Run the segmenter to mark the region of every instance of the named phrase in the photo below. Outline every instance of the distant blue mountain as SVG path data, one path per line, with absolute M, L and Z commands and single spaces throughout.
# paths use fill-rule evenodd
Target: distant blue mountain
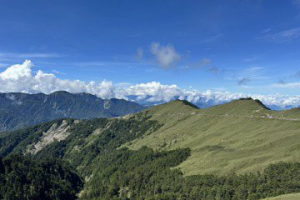
M 74 94 L 62 91 L 58 91 L 48 95 L 40 93 L 38 94 L 14 93 L 0 93 L 0 131 L 13 130 L 22 128 L 59 118 L 89 119 L 103 117 L 116 117 L 132 113 L 136 113 L 146 108 L 137 103 L 120 99 L 113 99 L 105 100 L 97 97 L 97 96 L 85 93 Z

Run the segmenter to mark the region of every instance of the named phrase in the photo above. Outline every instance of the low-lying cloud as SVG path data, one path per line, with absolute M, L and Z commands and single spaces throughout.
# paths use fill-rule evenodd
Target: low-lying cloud
M 57 91 L 66 91 L 74 93 L 84 92 L 93 94 L 105 99 L 114 98 L 121 98 L 138 102 L 138 103 L 154 105 L 159 103 L 163 103 L 175 99 L 184 99 L 194 103 L 202 107 L 207 107 L 226 102 L 243 97 L 248 97 L 250 96 L 256 99 L 260 99 L 265 104 L 274 108 L 280 109 L 296 107 L 300 107 L 300 95 L 260 95 L 258 94 L 252 95 L 241 93 L 231 93 L 227 91 L 201 91 L 193 89 L 183 89 L 175 85 L 164 85 L 158 82 L 151 82 L 125 86 L 116 86 L 110 81 L 105 80 L 99 83 L 93 82 L 95 81 L 87 82 L 76 80 L 61 79 L 50 73 L 46 73 L 40 70 L 35 73 L 32 69 L 34 65 L 31 61 L 27 60 L 22 64 L 13 65 L 0 73 L 0 92 L 14 92 L 37 93 L 41 92 L 48 94 Z

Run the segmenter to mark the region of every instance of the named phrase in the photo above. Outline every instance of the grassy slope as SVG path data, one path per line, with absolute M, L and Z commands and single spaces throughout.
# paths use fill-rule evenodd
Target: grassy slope
M 300 198 L 300 193 L 294 193 L 296 194 L 291 194 L 283 195 L 275 197 L 264 199 L 267 200 L 299 200 Z
M 300 115 L 298 111 L 287 111 L 281 112 L 264 109 L 261 105 L 253 100 L 238 100 L 230 103 L 212 107 L 207 109 L 196 109 L 188 105 L 181 101 L 175 101 L 149 109 L 147 112 L 152 115 L 152 119 L 164 124 L 164 126 L 157 131 L 141 139 L 135 140 L 129 147 L 133 149 L 137 149 L 144 145 L 159 149 L 172 149 L 188 147 L 192 149 L 192 155 L 184 162 L 179 166 L 186 175 L 210 173 L 218 174 L 254 172 L 263 170 L 268 164 L 280 161 L 300 161 L 300 121 L 287 120 L 291 118 L 296 118 L 300 119 Z M 281 119 L 268 118 L 267 116 L 277 117 Z

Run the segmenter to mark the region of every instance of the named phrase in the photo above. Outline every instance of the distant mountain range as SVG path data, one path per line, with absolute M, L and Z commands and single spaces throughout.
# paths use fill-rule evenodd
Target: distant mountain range
M 103 117 L 116 117 L 138 112 L 144 109 L 145 107 L 133 102 L 120 99 L 113 99 L 105 100 L 91 94 L 83 93 L 74 94 L 62 91 L 58 91 L 48 95 L 40 93 L 38 94 L 12 93 L 0 93 L 0 131 L 13 130 L 22 128 L 48 121 L 60 118 L 89 119 Z
M 169 100 L 171 101 L 179 99 L 183 99 L 188 100 L 200 108 L 208 108 L 213 106 L 227 103 L 236 99 L 243 98 L 241 97 L 235 97 L 221 98 L 213 95 L 209 96 L 203 96 L 205 95 L 192 99 L 191 99 L 187 96 L 175 96 Z M 128 95 L 130 96 L 125 96 L 131 101 L 136 102 L 142 105 L 149 107 L 167 103 L 167 101 L 163 100 L 156 100 L 158 99 L 154 97 L 156 96 L 149 95 L 141 97 L 137 95 Z M 293 104 L 294 103 L 289 103 L 285 102 L 284 104 L 280 105 L 277 103 L 270 101 L 271 102 L 265 101 L 264 100 L 264 104 L 268 107 L 273 110 L 285 110 L 295 108 L 298 106 Z M 252 96 L 250 95 L 248 96 L 244 96 L 244 98 L 247 98 Z

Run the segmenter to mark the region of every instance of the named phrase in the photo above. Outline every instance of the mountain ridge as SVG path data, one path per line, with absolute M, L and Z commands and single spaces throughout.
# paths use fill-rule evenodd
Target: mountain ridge
M 0 156 L 8 157 L 18 154 L 29 156 L 38 161 L 45 159 L 61 159 L 68 162 L 77 169 L 78 174 L 85 179 L 85 187 L 79 194 L 79 199 L 90 199 L 94 198 L 103 199 L 143 199 L 154 196 L 158 199 L 176 199 L 176 197 L 192 199 L 214 199 L 221 196 L 230 199 L 256 199 L 300 191 L 297 187 L 299 174 L 296 170 L 300 169 L 300 148 L 299 121 L 293 121 L 283 113 L 266 109 L 254 100 L 238 100 L 215 108 L 199 109 L 184 101 L 177 100 L 136 113 L 117 118 L 98 118 L 90 120 L 59 119 L 5 134 L 0 133 Z M 272 184 L 278 180 L 277 173 L 283 181 L 278 184 Z
M 280 161 L 289 161 L 300 160 L 298 153 L 300 145 L 297 141 L 300 141 L 300 135 L 298 134 L 300 127 L 300 114 L 291 114 L 284 111 L 278 111 L 270 110 L 266 108 L 258 102 L 252 99 L 242 99 L 204 109 L 194 109 L 176 101 L 164 104 L 141 112 L 149 114 L 151 120 L 156 120 L 163 123 L 163 127 L 149 135 L 135 140 L 129 144 L 124 145 L 130 148 L 136 150 L 143 146 L 147 146 L 151 148 L 165 150 L 170 150 L 189 147 L 192 151 L 191 156 L 178 167 L 187 175 L 192 175 L 202 173 L 224 174 L 233 172 L 240 173 L 244 173 L 256 171 L 262 171 L 268 164 Z M 212 156 L 214 159 L 207 159 Z
M 90 119 L 100 117 L 117 117 L 132 113 L 138 112 L 146 108 L 134 102 L 127 101 L 122 99 L 102 99 L 94 95 L 86 93 L 75 93 L 75 94 L 64 91 L 60 91 L 49 94 L 40 93 L 36 94 L 18 93 L 0 93 L 0 131 L 15 130 L 55 119 L 62 118 Z
M 144 110 L 136 114 L 130 114 L 122 117 L 109 120 L 105 119 L 85 120 L 80 120 L 78 125 L 76 125 L 73 119 L 68 120 L 72 126 L 88 126 L 93 123 L 92 129 L 87 129 L 89 136 L 84 140 L 91 142 L 101 135 L 104 131 L 113 130 L 122 132 L 127 129 L 121 130 L 117 129 L 110 124 L 113 123 L 128 123 L 132 121 L 136 124 L 135 131 L 130 130 L 131 140 L 121 144 L 122 147 L 127 147 L 133 150 L 137 150 L 144 146 L 147 146 L 156 150 L 173 150 L 179 148 L 191 148 L 191 156 L 179 166 L 185 175 L 192 175 L 203 173 L 225 174 L 234 172 L 239 173 L 262 171 L 265 167 L 274 162 L 299 160 L 300 135 L 298 134 L 300 127 L 300 115 L 296 114 L 292 115 L 283 111 L 275 111 L 267 109 L 258 102 L 252 99 L 240 99 L 229 103 L 203 109 L 199 109 L 186 101 L 176 100 Z M 32 138 L 27 141 L 26 150 L 23 145 L 19 145 L 23 152 L 28 152 L 28 148 L 43 146 L 46 144 L 50 148 L 55 140 L 51 140 L 48 144 L 43 135 L 52 134 L 54 138 L 63 138 L 62 142 L 68 139 L 72 134 L 73 129 L 68 129 L 72 132 L 63 132 L 55 134 L 48 130 L 55 121 L 49 122 L 49 126 L 35 127 L 30 132 L 34 135 L 40 130 L 38 137 L 34 136 L 36 143 L 31 143 Z M 155 123 L 155 128 L 143 129 L 144 133 L 140 136 L 134 135 L 141 127 L 138 123 Z M 25 129 L 22 134 L 17 130 L 13 135 L 26 136 L 28 131 Z M 5 138 L 9 138 L 9 134 L 4 134 L 0 138 L 6 145 Z M 106 126 L 97 128 L 97 123 L 105 123 Z M 14 151 L 14 147 L 9 147 L 4 152 L 8 152 Z M 15 139 L 22 142 L 25 138 Z M 212 156 L 215 159 L 207 159 Z M 46 127 L 45 131 L 42 127 Z M 37 151 L 33 149 L 32 152 Z

